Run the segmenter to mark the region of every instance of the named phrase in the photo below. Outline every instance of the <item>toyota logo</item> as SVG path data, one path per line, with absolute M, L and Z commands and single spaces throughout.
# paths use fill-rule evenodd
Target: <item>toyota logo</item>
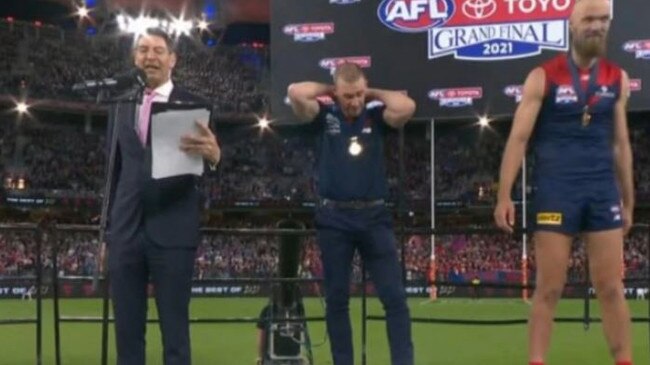
M 469 18 L 473 19 L 478 20 L 484 19 L 489 17 L 495 13 L 497 9 L 497 5 L 495 0 L 466 0 L 463 5 L 462 8 L 463 13 Z

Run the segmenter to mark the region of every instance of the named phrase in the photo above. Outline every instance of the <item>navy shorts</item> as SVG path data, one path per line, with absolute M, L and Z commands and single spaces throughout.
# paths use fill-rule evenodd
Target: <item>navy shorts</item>
M 590 232 L 610 230 L 620 228 L 623 224 L 620 195 L 616 183 L 575 183 L 561 182 L 556 180 L 538 183 L 533 201 L 533 213 L 530 217 L 531 225 L 535 230 L 553 231 L 572 235 L 582 232 Z

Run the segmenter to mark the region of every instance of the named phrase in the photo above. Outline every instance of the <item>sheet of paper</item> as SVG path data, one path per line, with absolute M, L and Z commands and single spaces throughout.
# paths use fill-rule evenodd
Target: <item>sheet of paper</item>
M 204 163 L 202 157 L 188 154 L 180 149 L 180 141 L 182 136 L 188 134 L 198 134 L 198 128 L 195 124 L 197 120 L 207 123 L 210 117 L 210 111 L 201 107 L 200 109 L 180 110 L 173 110 L 152 114 L 151 127 L 152 163 L 152 178 L 157 179 L 187 174 L 202 175 L 204 170 Z

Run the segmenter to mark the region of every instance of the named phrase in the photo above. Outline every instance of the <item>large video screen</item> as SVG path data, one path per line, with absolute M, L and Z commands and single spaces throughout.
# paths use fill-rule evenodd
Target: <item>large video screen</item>
M 272 111 L 274 118 L 291 119 L 290 109 L 286 103 L 286 87 L 293 82 L 307 80 L 331 82 L 331 70 L 339 63 L 349 61 L 358 63 L 367 73 L 372 87 L 405 90 L 418 104 L 416 117 L 424 119 L 464 118 L 479 115 L 511 115 L 520 99 L 521 85 L 529 71 L 544 61 L 568 50 L 569 42 L 568 17 L 574 0 L 272 0 Z M 650 94 L 642 89 L 650 81 L 650 26 L 643 21 L 643 14 L 650 14 L 650 2 L 646 0 L 614 0 L 612 4 L 614 17 L 608 43 L 608 58 L 627 70 L 632 80 L 631 110 L 645 110 L 650 108 Z

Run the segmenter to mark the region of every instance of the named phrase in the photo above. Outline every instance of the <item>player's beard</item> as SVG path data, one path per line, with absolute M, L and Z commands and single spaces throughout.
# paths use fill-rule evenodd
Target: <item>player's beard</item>
M 585 58 L 591 58 L 602 57 L 605 55 L 607 46 L 607 38 L 606 34 L 601 36 L 585 36 L 578 39 L 574 39 L 573 46 L 579 55 Z

